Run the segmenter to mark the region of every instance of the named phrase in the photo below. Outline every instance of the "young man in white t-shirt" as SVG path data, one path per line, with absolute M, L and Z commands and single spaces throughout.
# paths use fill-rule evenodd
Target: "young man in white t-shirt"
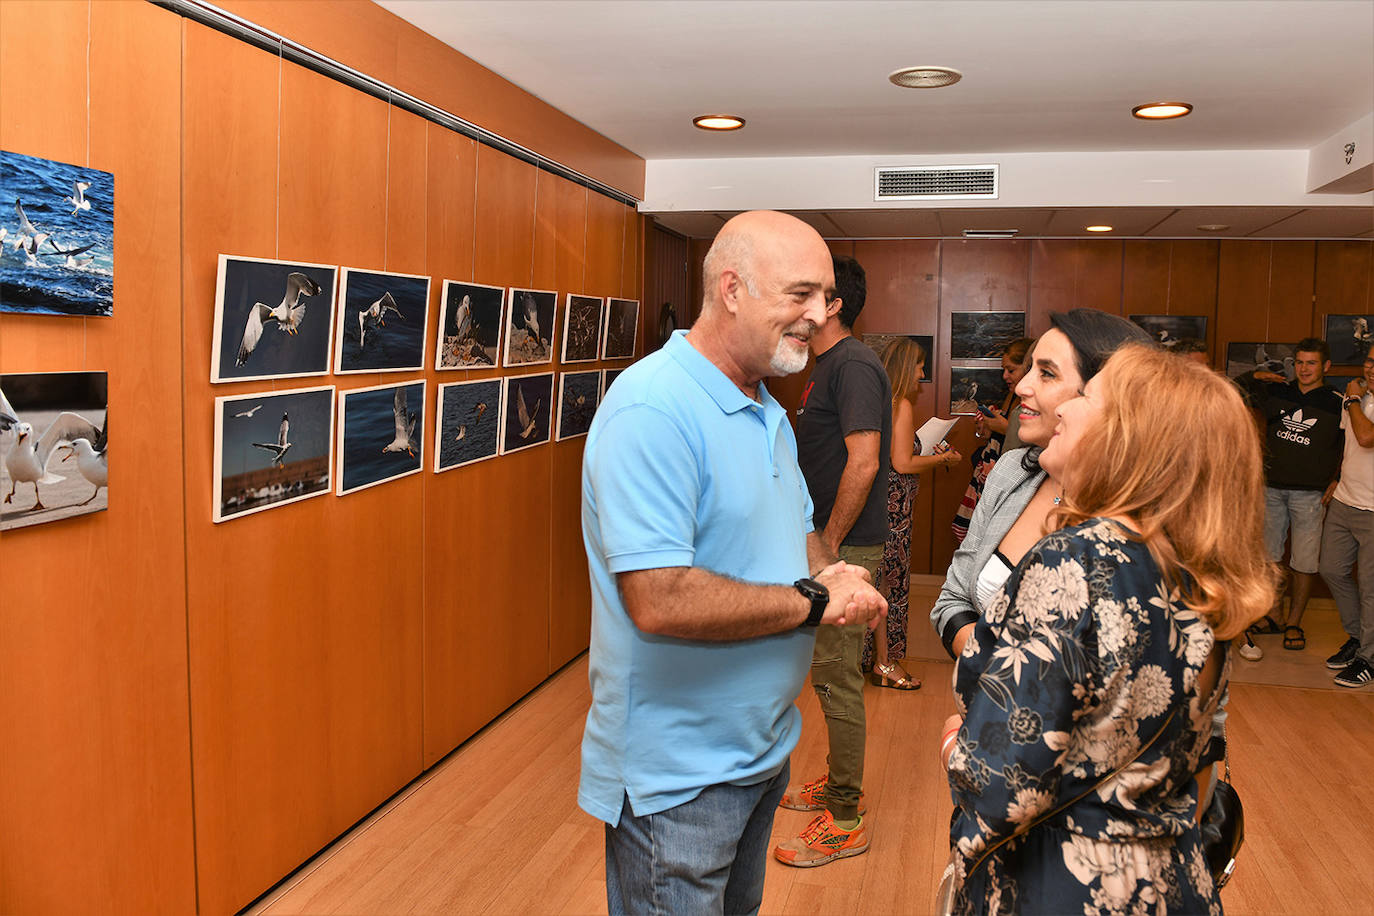
M 1341 427 L 1345 435 L 1344 452 L 1339 479 L 1326 491 L 1328 503 L 1320 557 L 1320 574 L 1331 590 L 1339 611 L 1342 625 L 1349 638 L 1327 661 L 1328 668 L 1339 671 L 1334 682 L 1341 686 L 1355 688 L 1374 683 L 1374 347 L 1370 347 L 1363 364 L 1363 376 L 1351 380 L 1345 390 Z M 1351 576 L 1351 569 L 1358 559 L 1358 580 Z

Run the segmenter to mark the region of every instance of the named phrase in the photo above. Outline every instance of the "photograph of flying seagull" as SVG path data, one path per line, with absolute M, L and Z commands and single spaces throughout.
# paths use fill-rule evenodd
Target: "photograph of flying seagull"
M 114 267 L 114 175 L 102 170 L 0 150 L 0 311 L 69 316 L 106 317 L 112 315 Z
M 339 405 L 339 443 L 336 493 L 343 495 L 419 472 L 424 465 L 424 413 L 426 401 L 426 381 L 414 381 L 345 391 L 341 393 Z
M 504 379 L 504 408 L 502 412 L 501 455 L 549 442 L 551 430 L 554 373 L 544 373 L 520 376 L 511 376 Z
M 595 297 L 568 294 L 565 309 L 561 361 L 564 364 L 598 360 L 602 325 L 603 300 Z
M 313 388 L 218 397 L 216 401 L 215 457 L 212 518 L 216 523 L 331 492 L 333 428 L 335 413 L 335 390 L 332 385 Z
M 106 509 L 109 503 L 105 472 L 108 439 L 107 374 L 103 372 L 0 374 L 0 531 L 46 523 Z M 90 453 L 90 457 L 80 464 L 67 461 L 72 455 Z
M 506 288 L 444 280 L 436 359 L 436 370 L 494 368 L 500 364 L 500 335 L 504 322 Z
M 352 268 L 342 268 L 339 281 L 338 327 L 335 336 L 335 373 L 342 374 L 371 372 L 416 371 L 424 369 L 429 308 L 430 278 L 426 276 L 366 271 Z
M 605 329 L 603 335 L 602 359 L 614 359 L 631 358 L 635 355 L 638 324 L 639 302 L 635 300 L 608 298 L 605 313 Z
M 554 327 L 557 298 L 557 292 L 513 288 L 509 291 L 504 360 L 506 366 L 545 364 L 553 362 Z
M 502 379 L 492 378 L 443 384 L 439 385 L 434 472 L 440 472 L 497 456 L 498 450 L 503 390 Z
M 337 270 L 334 266 L 219 255 L 211 368 L 211 383 L 233 381 L 301 377 L 329 373 Z
M 587 434 L 599 403 L 601 371 L 593 370 L 588 372 L 562 373 L 559 378 L 559 396 L 555 440 L 559 441 Z

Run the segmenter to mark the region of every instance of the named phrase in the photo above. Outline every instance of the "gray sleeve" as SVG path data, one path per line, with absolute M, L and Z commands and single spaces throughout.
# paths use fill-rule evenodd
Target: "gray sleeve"
M 981 613 L 975 602 L 976 581 L 981 569 L 980 556 L 991 552 L 982 550 L 984 543 L 998 544 L 1017 518 L 999 518 L 996 511 L 1008 494 L 1030 479 L 1021 466 L 1022 449 L 1002 454 L 985 482 L 984 491 L 971 517 L 966 537 L 954 554 L 944 583 L 931 611 L 931 621 L 947 652 L 952 656 L 952 639 L 959 629 L 977 620 Z

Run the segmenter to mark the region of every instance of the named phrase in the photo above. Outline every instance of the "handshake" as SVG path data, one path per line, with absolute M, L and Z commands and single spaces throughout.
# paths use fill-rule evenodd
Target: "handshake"
M 812 578 L 828 590 L 830 599 L 821 621 L 822 624 L 844 625 L 864 622 L 872 630 L 887 615 L 888 603 L 871 583 L 870 575 L 864 567 L 838 561 L 822 570 Z

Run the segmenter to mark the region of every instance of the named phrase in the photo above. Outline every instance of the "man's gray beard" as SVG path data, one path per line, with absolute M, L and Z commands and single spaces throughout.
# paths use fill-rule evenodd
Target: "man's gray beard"
M 795 374 L 805 369 L 808 359 L 808 350 L 804 348 L 798 350 L 790 345 L 787 337 L 783 336 L 779 341 L 770 362 L 770 368 L 779 375 L 786 375 Z

